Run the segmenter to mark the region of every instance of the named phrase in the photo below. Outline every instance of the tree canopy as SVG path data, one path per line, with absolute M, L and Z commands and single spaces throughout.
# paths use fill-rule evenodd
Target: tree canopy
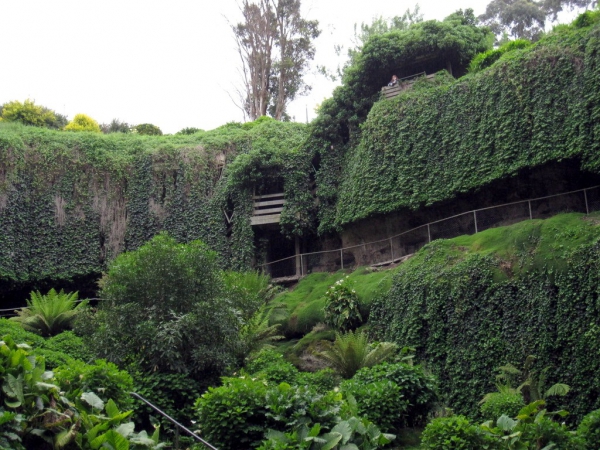
M 67 131 L 82 131 L 101 132 L 100 126 L 97 121 L 88 116 L 84 114 L 78 114 L 63 128 Z
M 267 113 L 278 120 L 287 119 L 286 110 L 287 104 L 299 95 L 307 93 L 311 88 L 304 81 L 304 74 L 310 61 L 314 58 L 315 50 L 313 40 L 319 36 L 318 22 L 304 19 L 300 13 L 301 0 L 262 0 L 254 2 L 250 0 L 243 0 L 241 7 L 243 21 L 232 27 L 242 65 L 242 74 L 245 88 L 238 92 L 241 109 L 252 121 Z
M 144 124 L 140 124 L 133 127 L 134 132 L 141 135 L 144 135 L 159 136 L 163 134 L 161 129 L 157 126 L 152 124 L 146 123 Z
M 481 20 L 492 29 L 495 34 L 500 36 L 504 33 L 515 38 L 524 38 L 532 40 L 538 40 L 544 31 L 547 20 L 555 21 L 559 13 L 565 9 L 584 8 L 597 4 L 597 0 L 493 0 L 487 5 L 485 13 L 480 16 Z
M 0 119 L 9 122 L 20 122 L 26 125 L 59 129 L 65 126 L 67 121 L 65 117 L 41 105 L 36 105 L 33 100 L 27 99 L 22 103 L 19 101 L 12 101 L 5 104 L 0 107 Z
M 101 296 L 103 300 L 95 319 L 96 325 L 90 337 L 102 356 L 116 363 L 137 362 L 143 369 L 196 374 L 204 372 L 219 372 L 234 362 L 236 354 L 239 322 L 231 305 L 224 295 L 224 285 L 217 261 L 217 254 L 200 241 L 194 241 L 188 244 L 180 244 L 163 232 L 135 251 L 122 254 L 115 259 L 101 282 Z

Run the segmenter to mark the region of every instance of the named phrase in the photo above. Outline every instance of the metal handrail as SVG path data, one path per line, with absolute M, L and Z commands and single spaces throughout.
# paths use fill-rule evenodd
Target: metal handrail
M 375 244 L 388 241 L 394 239 L 422 228 L 448 220 L 481 211 L 504 207 L 508 206 L 536 201 L 581 192 L 585 192 L 592 189 L 600 188 L 600 185 L 562 193 L 523 200 L 487 207 L 471 210 L 421 225 L 398 234 L 378 240 L 357 244 L 352 246 L 329 250 L 325 250 L 299 254 L 266 263 L 256 266 L 257 268 L 261 268 L 292 259 L 318 254 L 322 254 L 334 252 L 338 252 Z
M 212 450 L 219 450 L 207 442 L 183 425 L 153 404 L 146 399 L 140 395 L 134 392 L 130 392 L 130 396 L 131 395 L 140 400 L 149 406 L 153 409 L 171 422 L 175 425 L 180 428 L 196 440 Z

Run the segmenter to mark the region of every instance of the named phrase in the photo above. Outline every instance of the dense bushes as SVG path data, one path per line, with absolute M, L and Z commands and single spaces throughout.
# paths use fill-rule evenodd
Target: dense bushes
M 406 416 L 407 409 L 409 409 L 409 402 L 404 397 L 402 390 L 397 384 L 392 381 L 378 381 L 366 383 L 360 380 L 351 379 L 343 382 L 341 385 L 342 392 L 346 395 L 350 395 L 356 400 L 358 414 L 365 417 L 376 424 L 385 432 L 393 432 L 399 429 L 402 422 L 402 418 Z
M 510 41 L 496 49 L 492 49 L 478 55 L 470 62 L 469 71 L 472 73 L 476 73 L 490 66 L 500 59 L 504 54 L 512 52 L 512 51 L 526 48 L 530 46 L 531 42 L 524 39 L 517 39 L 513 41 Z
M 125 371 L 119 370 L 114 364 L 101 360 L 97 360 L 92 364 L 87 364 L 78 360 L 74 360 L 65 365 L 57 367 L 54 371 L 55 378 L 58 383 L 63 389 L 68 399 L 74 400 L 80 397 L 84 392 L 95 391 L 99 397 L 106 401 L 112 399 L 119 408 L 123 410 L 130 410 L 133 405 L 133 400 L 130 394 L 133 390 L 133 381 L 131 376 Z
M 596 410 L 585 416 L 581 422 L 577 430 L 577 434 L 581 441 L 584 450 L 598 450 L 600 443 L 600 410 Z
M 0 408 L 0 444 L 4 448 L 19 450 L 27 449 L 46 450 L 57 448 L 98 448 L 103 447 L 136 449 L 138 444 L 143 444 L 145 448 L 160 448 L 164 445 L 158 443 L 158 429 L 151 438 L 145 431 L 135 434 L 133 423 L 128 422 L 131 411 L 122 412 L 112 400 L 105 403 L 91 390 L 78 389 L 71 391 L 66 387 L 68 399 L 64 395 L 61 381 L 80 382 L 79 377 L 58 379 L 54 377 L 53 373 L 45 370 L 44 357 L 29 354 L 30 347 L 25 344 L 17 344 L 7 335 L 0 343 L 0 400 L 3 404 Z M 129 393 L 119 390 L 123 385 L 111 392 L 121 397 Z M 87 384 L 85 388 L 97 388 Z M 90 380 L 84 375 L 85 383 Z
M 424 430 L 422 436 L 422 448 L 436 450 L 452 450 L 457 449 L 470 450 L 491 449 L 495 448 L 493 438 L 485 435 L 483 431 L 475 425 L 471 424 L 467 418 L 463 416 L 452 416 L 447 418 L 438 418 L 433 420 Z
M 136 251 L 122 254 L 114 261 L 102 282 L 101 294 L 104 300 L 100 305 L 95 316 L 78 327 L 79 332 L 89 334 L 86 338 L 97 350 L 97 354 L 119 364 L 134 362 L 143 370 L 182 373 L 198 377 L 202 374 L 220 374 L 226 367 L 237 365 L 238 334 L 240 323 L 231 302 L 223 296 L 224 286 L 217 264 L 217 255 L 199 240 L 186 244 L 178 244 L 171 236 L 160 234 Z
M 516 417 L 518 413 L 524 406 L 523 396 L 519 393 L 515 392 L 496 392 L 488 395 L 480 409 L 482 415 L 485 420 L 495 420 L 502 415 L 506 415 L 509 417 Z
M 258 447 L 262 441 L 261 449 L 309 449 L 314 441 L 335 448 L 338 443 L 358 445 L 362 448 L 374 450 L 389 442 L 394 436 L 383 434 L 376 425 L 364 417 L 357 416 L 357 411 L 351 402 L 345 402 L 340 393 L 333 391 L 318 394 L 311 385 L 295 386 L 283 383 L 277 385 L 268 383 L 264 379 L 244 377 L 242 378 L 223 378 L 223 386 L 209 389 L 196 403 L 200 432 L 209 441 L 223 450 L 243 450 Z
M 367 385 L 371 383 L 392 382 L 399 390 L 401 397 L 397 399 L 398 404 L 395 408 L 398 413 L 388 418 L 396 429 L 408 426 L 421 426 L 425 423 L 428 414 L 437 400 L 435 380 L 433 376 L 426 374 L 421 366 L 412 366 L 405 363 L 384 363 L 375 366 L 359 370 L 352 379 L 353 383 L 360 385 Z M 404 401 L 408 403 L 403 406 Z M 396 388 L 392 387 L 391 392 Z
M 261 441 L 269 428 L 281 431 L 291 431 L 295 425 L 320 423 L 323 429 L 331 429 L 335 424 L 341 405 L 341 395 L 331 392 L 327 394 L 317 394 L 309 387 L 293 387 L 286 383 L 271 386 L 265 380 L 246 378 L 224 378 L 222 387 L 212 388 L 197 401 L 198 415 L 198 424 L 202 433 L 208 441 L 225 450 L 255 448 Z

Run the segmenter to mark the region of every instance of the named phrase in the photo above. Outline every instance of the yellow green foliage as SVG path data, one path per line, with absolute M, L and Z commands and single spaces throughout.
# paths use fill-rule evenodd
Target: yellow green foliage
M 56 120 L 55 114 L 50 110 L 34 103 L 34 101 L 27 99 L 22 103 L 16 100 L 4 104 L 2 108 L 2 116 L 0 120 L 11 122 L 17 121 L 26 125 L 30 125 L 43 127 L 52 125 Z
M 101 132 L 100 126 L 97 121 L 88 116 L 84 114 L 78 114 L 63 128 L 67 131 L 82 131 Z

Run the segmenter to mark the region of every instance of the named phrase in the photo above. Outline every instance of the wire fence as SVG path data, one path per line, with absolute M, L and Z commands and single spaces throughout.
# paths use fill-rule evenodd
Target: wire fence
M 260 265 L 258 269 L 274 278 L 298 278 L 314 272 L 333 272 L 343 269 L 354 269 L 360 266 L 370 265 L 374 266 L 389 264 L 400 261 L 403 257 L 413 254 L 432 240 L 447 239 L 463 235 L 474 234 L 491 228 L 509 225 L 525 220 L 544 219 L 563 212 L 578 212 L 588 214 L 595 211 L 600 211 L 600 186 L 595 186 L 590 188 L 473 210 L 425 224 L 385 239 L 332 250 L 304 253 Z
M 0 317 L 5 318 L 13 317 L 18 315 L 18 313 L 17 312 L 26 308 L 28 307 L 24 306 L 23 307 L 19 307 L 0 309 Z M 85 299 L 79 299 L 74 302 L 79 303 L 85 301 L 104 301 L 104 299 L 98 298 L 89 298 Z

